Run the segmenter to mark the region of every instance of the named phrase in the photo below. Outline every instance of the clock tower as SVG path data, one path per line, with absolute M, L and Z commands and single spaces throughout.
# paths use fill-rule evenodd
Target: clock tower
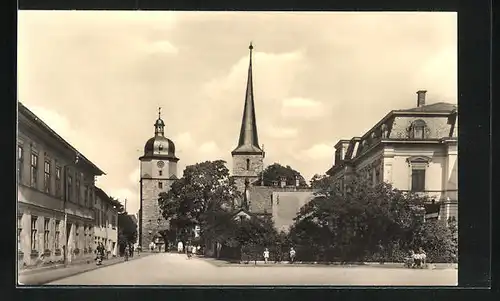
M 177 179 L 177 163 L 180 159 L 175 156 L 175 146 L 173 142 L 164 136 L 164 122 L 161 118 L 161 107 L 158 113 L 158 118 L 154 124 L 155 130 L 155 135 L 146 142 L 144 149 L 144 155 L 139 158 L 140 162 L 140 200 L 139 223 L 139 230 L 138 237 L 139 245 L 143 248 L 149 248 L 149 244 L 153 241 L 162 242 L 159 232 L 168 228 L 167 221 L 162 217 L 158 201 L 160 192 L 168 192 L 172 183 Z

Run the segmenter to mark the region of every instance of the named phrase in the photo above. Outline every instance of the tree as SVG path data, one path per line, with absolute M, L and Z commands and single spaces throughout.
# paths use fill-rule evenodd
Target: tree
M 366 260 L 375 254 L 387 257 L 387 254 L 392 254 L 395 248 L 399 250 L 408 250 L 418 245 L 418 234 L 423 226 L 425 211 L 423 206 L 427 198 L 398 190 L 386 183 L 376 185 L 360 177 L 355 177 L 346 184 L 346 190 L 336 185 L 331 181 L 324 182 L 316 198 L 301 209 L 292 228 L 291 234 L 300 245 L 311 245 L 323 259 L 338 259 L 345 262 Z
M 300 180 L 299 181 L 299 187 L 308 187 L 308 186 L 303 176 L 297 171 L 293 169 L 289 166 L 283 166 L 277 163 L 267 166 L 259 175 L 259 180 L 254 185 L 262 185 L 261 180 L 263 176 L 264 186 L 273 186 L 276 184 L 280 185 L 282 177 L 286 179 L 286 184 L 290 186 L 296 186 L 296 179 Z
M 322 175 L 316 174 L 311 178 L 310 183 L 311 188 L 320 189 L 325 187 L 325 185 L 328 185 L 330 180 L 330 177 L 326 175 Z
M 188 239 L 192 237 L 191 229 L 196 225 L 200 226 L 202 236 L 207 239 L 217 237 L 217 233 L 214 233 L 215 229 L 220 229 L 220 226 L 216 227 L 218 219 L 227 218 L 228 211 L 233 207 L 233 201 L 241 196 L 229 175 L 229 171 L 225 165 L 225 161 L 218 160 L 216 161 L 207 161 L 188 166 L 184 170 L 183 177 L 175 181 L 172 185 L 168 193 L 161 193 L 158 200 L 162 213 L 163 217 L 169 221 L 171 227 L 176 229 L 182 239 Z
M 138 233 L 137 232 L 137 225 L 132 218 L 122 207 L 118 215 L 118 244 L 123 245 L 130 244 L 134 244 L 137 240 Z

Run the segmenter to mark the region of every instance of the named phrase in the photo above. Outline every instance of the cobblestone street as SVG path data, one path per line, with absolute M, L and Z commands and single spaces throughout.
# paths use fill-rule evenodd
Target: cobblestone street
M 438 285 L 453 286 L 457 284 L 457 269 L 452 268 L 431 270 L 427 269 L 418 270 L 399 268 L 365 267 L 313 266 L 264 266 L 260 265 L 236 266 L 226 266 L 216 265 L 203 258 L 193 258 L 189 260 L 183 254 L 160 253 L 110 266 L 97 269 L 48 283 L 46 285 L 342 285 L 379 285 Z

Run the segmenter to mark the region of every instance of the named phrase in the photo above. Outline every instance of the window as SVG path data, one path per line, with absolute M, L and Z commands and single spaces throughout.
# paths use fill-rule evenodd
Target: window
M 51 167 L 50 160 L 49 162 L 48 160 L 44 162 L 44 192 L 50 194 L 51 178 Z
M 75 224 L 75 249 L 79 249 L 79 225 Z
M 44 235 L 43 240 L 44 250 L 48 250 L 50 249 L 49 244 L 49 236 L 50 232 L 49 228 L 50 220 L 49 218 L 45 218 L 44 223 Z
M 68 180 L 67 187 L 67 196 L 66 196 L 68 200 L 71 200 L 72 198 L 72 176 L 70 175 L 68 175 L 67 180 Z
M 163 184 L 164 183 L 160 182 L 159 181 L 158 186 L 161 190 L 163 188 Z
M 425 137 L 426 122 L 420 119 L 413 122 L 410 129 L 410 138 L 415 139 L 424 139 Z
M 414 192 L 421 192 L 425 191 L 425 169 L 421 168 L 414 168 L 412 169 L 411 184 L 411 191 Z
M 22 174 L 24 158 L 23 151 L 23 147 L 19 145 L 18 148 L 18 175 L 19 183 L 23 182 L 22 181 Z
M 31 186 L 36 188 L 37 187 L 38 171 L 38 155 L 37 155 L 33 153 L 31 155 Z
M 88 206 L 88 199 L 89 189 L 87 185 L 85 185 L 84 188 L 84 202 L 85 206 Z
M 32 252 L 37 251 L 38 251 L 37 229 L 37 221 L 38 217 L 36 216 L 31 216 L 31 248 Z
M 162 170 L 159 170 L 159 176 L 162 176 Z
M 80 178 L 78 174 L 76 177 L 76 199 L 77 203 L 80 203 L 80 198 L 81 194 L 80 187 Z
M 250 159 L 246 159 L 246 170 L 249 170 L 250 168 Z
M 60 197 L 61 195 L 61 168 L 60 166 L 56 166 L 55 173 L 56 171 L 55 188 L 55 193 L 56 197 Z
M 56 221 L 55 224 L 55 231 L 54 246 L 56 250 L 58 250 L 60 246 L 60 221 Z
M 23 215 L 21 214 L 22 215 L 18 215 L 18 221 L 17 219 L 18 229 L 18 250 L 21 251 L 22 249 L 21 237 L 22 231 L 22 219 Z

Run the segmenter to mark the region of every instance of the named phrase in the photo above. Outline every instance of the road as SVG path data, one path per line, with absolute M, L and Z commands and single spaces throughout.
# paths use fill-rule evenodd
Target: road
M 95 270 L 52 282 L 46 285 L 341 285 L 375 285 L 379 286 L 390 285 L 457 285 L 457 269 L 446 269 L 438 270 L 371 267 L 349 267 L 321 266 L 311 267 L 289 266 L 217 266 L 202 258 L 187 259 L 183 254 L 161 253 Z

